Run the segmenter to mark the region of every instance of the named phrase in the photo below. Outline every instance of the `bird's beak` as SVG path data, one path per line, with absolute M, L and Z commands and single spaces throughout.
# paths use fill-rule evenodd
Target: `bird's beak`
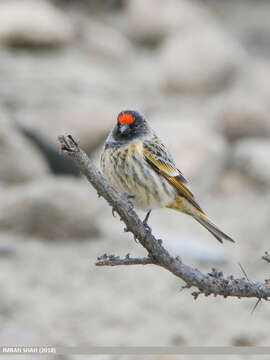
M 120 133 L 123 134 L 129 130 L 129 125 L 127 124 L 122 124 L 119 129 Z

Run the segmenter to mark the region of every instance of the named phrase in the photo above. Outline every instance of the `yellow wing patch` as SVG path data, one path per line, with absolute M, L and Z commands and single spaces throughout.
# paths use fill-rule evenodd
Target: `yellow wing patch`
M 177 170 L 170 165 L 163 162 L 158 159 L 156 159 L 155 155 L 151 154 L 151 153 L 145 150 L 144 153 L 145 157 L 162 172 L 170 176 L 177 176 L 178 174 Z
M 179 194 L 180 195 L 187 199 L 196 209 L 203 213 L 205 213 L 203 211 L 197 203 L 193 195 L 189 189 L 181 182 L 181 178 L 180 174 L 177 169 L 172 166 L 168 163 L 164 163 L 162 160 L 158 159 L 156 155 L 147 150 L 144 150 L 144 155 L 147 162 L 161 175 L 172 185 L 178 190 Z
M 174 177 L 170 177 L 170 178 L 165 175 L 164 175 L 171 184 L 182 193 L 190 200 L 194 200 L 194 196 L 193 195 L 186 186 L 181 183 L 178 179 Z

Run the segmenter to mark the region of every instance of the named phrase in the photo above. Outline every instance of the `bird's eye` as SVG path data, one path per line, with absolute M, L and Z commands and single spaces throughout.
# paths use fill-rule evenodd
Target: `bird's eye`
M 130 125 L 132 129 L 133 128 L 137 128 L 138 127 L 138 123 L 136 122 L 135 122 Z

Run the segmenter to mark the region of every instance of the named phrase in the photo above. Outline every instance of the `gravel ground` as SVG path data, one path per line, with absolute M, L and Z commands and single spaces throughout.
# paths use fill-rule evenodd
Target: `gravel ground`
M 270 4 L 266 1 L 156 1 L 103 2 L 101 7 L 96 2 L 44 1 L 20 0 L 0 2 L 0 195 L 0 284 L 3 292 L 0 301 L 1 344 L 49 344 L 67 346 L 267 346 L 270 340 L 270 309 L 267 302 L 261 302 L 255 312 L 251 313 L 255 300 L 200 297 L 194 302 L 189 290 L 180 291 L 183 283 L 164 270 L 154 266 L 110 268 L 95 268 L 96 257 L 105 253 L 141 255 L 145 253 L 129 234 L 123 233 L 123 224 L 111 215 L 111 210 L 80 177 L 71 177 L 72 168 L 68 161 L 64 170 L 58 150 L 57 135 L 70 133 L 81 139 L 81 146 L 98 162 L 101 146 L 119 112 L 126 107 L 142 111 L 169 147 L 179 167 L 188 179 L 200 203 L 214 221 L 236 240 L 235 244 L 219 244 L 199 225 L 184 215 L 167 210 L 157 210 L 151 215 L 150 224 L 155 235 L 162 237 L 167 248 L 188 263 L 206 272 L 214 266 L 228 275 L 243 276 L 239 264 L 243 266 L 249 278 L 262 281 L 269 276 L 269 265 L 261 260 L 264 251 L 269 251 L 270 213 L 270 116 L 270 67 L 269 18 Z M 151 360 L 170 360 L 195 359 L 195 356 L 147 356 Z M 117 360 L 125 357 L 108 355 L 89 359 Z M 61 359 L 77 359 L 77 356 L 65 356 Z M 245 358 L 234 355 L 230 359 Z

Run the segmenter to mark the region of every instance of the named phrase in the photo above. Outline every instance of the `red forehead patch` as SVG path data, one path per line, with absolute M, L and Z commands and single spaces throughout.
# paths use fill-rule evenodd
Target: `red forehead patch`
M 132 115 L 128 113 L 125 113 L 118 118 L 118 122 L 121 124 L 131 124 L 135 121 L 135 117 Z

